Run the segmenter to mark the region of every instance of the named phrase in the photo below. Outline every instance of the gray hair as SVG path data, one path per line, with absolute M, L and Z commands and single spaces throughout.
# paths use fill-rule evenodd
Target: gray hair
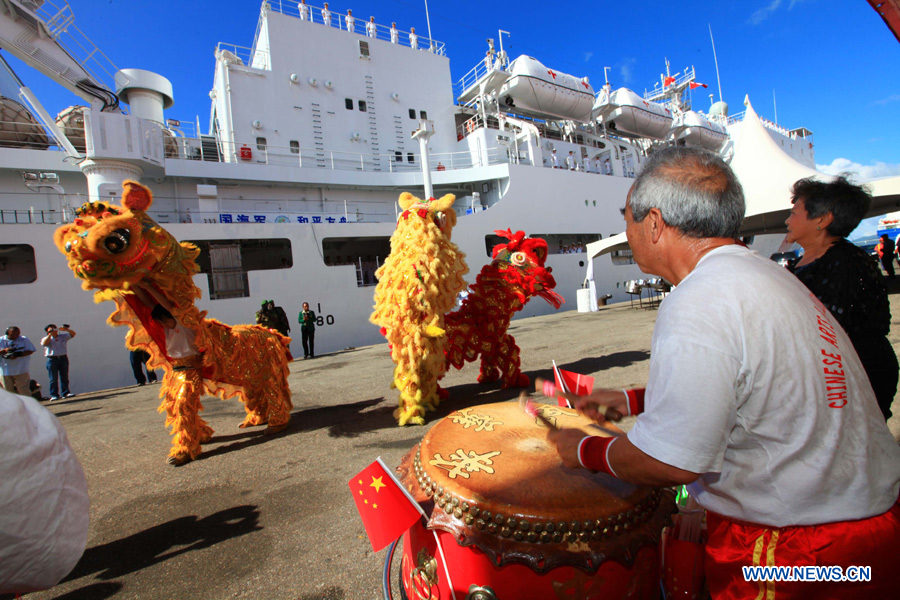
M 644 165 L 633 186 L 629 202 L 634 221 L 641 222 L 653 207 L 659 209 L 665 223 L 677 229 L 687 236 L 699 238 L 713 237 L 738 238 L 745 211 L 745 202 L 742 187 L 733 172 L 721 158 L 704 150 L 687 147 L 670 147 L 654 153 Z

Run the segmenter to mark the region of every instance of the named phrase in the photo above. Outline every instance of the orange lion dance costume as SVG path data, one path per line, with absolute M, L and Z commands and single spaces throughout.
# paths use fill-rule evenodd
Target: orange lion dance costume
M 113 300 L 117 307 L 107 320 L 111 326 L 127 325 L 126 348 L 145 350 L 151 354 L 150 367 L 165 369 L 160 396 L 163 400 L 158 411 L 167 413 L 166 426 L 172 426 L 173 442 L 168 462 L 177 466 L 195 459 L 201 452 L 200 445 L 212 439 L 213 429 L 198 415 L 203 408 L 199 399 L 203 393 L 228 398 L 236 396 L 244 403 L 247 414 L 240 427 L 268 424 L 267 433 L 274 433 L 287 426 L 292 408 L 291 393 L 287 382 L 290 338 L 256 325 L 229 326 L 206 316 L 193 303 L 202 295 L 191 279 L 199 270 L 195 260 L 200 251 L 192 244 L 180 243 L 145 213 L 152 203 L 151 191 L 131 180 L 123 184 L 122 207 L 97 202 L 86 203 L 78 211 L 74 223 L 61 226 L 53 238 L 85 290 L 95 290 L 95 301 Z M 199 354 L 185 359 L 172 359 L 166 352 L 166 339 L 162 326 L 149 316 L 157 301 L 167 309 L 181 326 L 192 334 Z
M 393 386 L 400 390 L 399 407 L 395 414 L 400 425 L 423 424 L 426 411 L 434 410 L 439 403 L 438 381 L 446 371 L 447 338 L 444 329 L 444 315 L 454 306 L 457 296 L 466 286 L 463 276 L 468 270 L 462 253 L 449 239 L 457 218 L 452 208 L 455 197 L 449 194 L 439 199 L 420 200 L 405 192 L 398 199 L 403 211 L 391 240 L 391 253 L 376 273 L 378 280 L 375 293 L 375 307 L 369 321 L 380 326 L 391 347 L 391 355 L 395 365 Z
M 445 316 L 445 322 L 449 344 L 447 360 L 454 368 L 461 369 L 466 362 L 473 362 L 480 354 L 481 363 L 478 381 L 483 383 L 501 380 L 503 388 L 529 386 L 529 377 L 520 371 L 520 351 L 513 336 L 507 332 L 513 314 L 521 310 L 531 297 L 536 295 L 543 298 L 555 308 L 559 308 L 565 300 L 553 291 L 556 284 L 550 269 L 544 267 L 548 249 L 546 241 L 539 238 L 528 238 L 523 231 L 495 230 L 496 235 L 509 239 L 508 243 L 495 246 L 492 253 L 493 261 L 482 269 L 459 310 Z

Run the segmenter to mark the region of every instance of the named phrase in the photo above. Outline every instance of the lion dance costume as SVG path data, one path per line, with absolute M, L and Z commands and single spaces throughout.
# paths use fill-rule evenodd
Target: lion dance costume
M 527 238 L 524 231 L 496 230 L 496 234 L 509 240 L 508 244 L 499 244 L 492 249 L 492 263 L 484 266 L 459 310 L 447 315 L 445 321 L 448 340 L 447 361 L 458 370 L 481 355 L 481 363 L 478 381 L 483 383 L 501 380 L 503 388 L 529 386 L 529 377 L 520 371 L 520 351 L 513 336 L 507 332 L 513 314 L 521 310 L 532 296 L 540 296 L 557 309 L 565 300 L 553 291 L 556 284 L 550 269 L 544 267 L 548 247 L 545 240 L 538 238 Z
M 290 419 L 291 395 L 287 381 L 290 339 L 272 330 L 254 325 L 230 326 L 206 317 L 193 303 L 202 295 L 191 279 L 199 270 L 195 260 L 200 251 L 192 244 L 180 243 L 145 213 L 152 203 L 152 195 L 148 189 L 132 181 L 123 183 L 122 207 L 97 202 L 86 203 L 78 211 L 74 223 L 61 226 L 55 233 L 55 242 L 85 290 L 95 290 L 95 301 L 113 300 L 117 307 L 107 320 L 111 326 L 127 325 L 126 348 L 149 351 L 151 367 L 165 370 L 160 396 L 163 401 L 158 411 L 167 413 L 166 426 L 172 427 L 173 441 L 168 463 L 179 465 L 196 458 L 201 452 L 200 444 L 210 440 L 214 430 L 200 417 L 200 396 L 205 393 L 226 398 L 237 396 L 245 405 L 246 415 L 240 427 L 268 424 L 267 432 L 272 433 L 285 428 Z M 164 298 L 175 320 L 192 334 L 198 355 L 185 359 L 171 359 L 167 353 L 163 327 L 149 316 L 153 308 L 139 290 L 149 290 L 157 298 Z
M 390 345 L 395 368 L 393 386 L 400 390 L 399 407 L 396 414 L 400 425 L 423 424 L 426 411 L 435 409 L 439 402 L 438 381 L 446 371 L 447 338 L 444 329 L 444 315 L 454 306 L 457 296 L 466 286 L 463 276 L 468 270 L 462 252 L 449 240 L 457 218 L 452 208 L 455 196 L 447 195 L 439 199 L 420 200 L 405 192 L 398 200 L 403 211 L 391 240 L 391 253 L 376 273 L 378 280 L 375 293 L 375 307 L 369 321 L 379 326 Z

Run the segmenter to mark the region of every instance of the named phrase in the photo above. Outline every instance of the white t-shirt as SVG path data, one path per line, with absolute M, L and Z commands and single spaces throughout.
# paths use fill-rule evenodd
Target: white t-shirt
M 847 335 L 828 312 L 800 281 L 777 264 L 740 245 L 728 245 L 711 251 L 662 303 L 654 331 L 644 413 L 640 415 L 627 438 L 642 451 L 667 464 L 701 474 L 689 490 L 702 506 L 725 516 L 771 526 L 808 525 L 865 518 L 884 513 L 896 502 L 900 485 L 900 448 L 889 433 L 866 375 Z
M 0 478 L 0 593 L 25 593 L 52 587 L 70 572 L 81 556 L 87 543 L 89 519 L 89 501 L 84 473 L 69 443 L 64 429 L 53 414 L 32 398 L 12 394 L 0 389 Z

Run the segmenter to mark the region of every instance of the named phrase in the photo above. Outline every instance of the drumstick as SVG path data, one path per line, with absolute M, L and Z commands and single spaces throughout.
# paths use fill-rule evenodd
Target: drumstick
M 545 397 L 554 398 L 561 396 L 568 400 L 571 406 L 575 407 L 575 403 L 581 396 L 567 392 L 565 392 L 558 388 L 551 382 L 539 377 L 535 379 L 535 385 L 537 393 L 543 393 Z M 621 418 L 621 413 L 617 410 L 600 404 L 596 404 L 596 409 L 597 413 L 604 416 L 611 410 L 613 411 L 610 416 Z M 615 419 L 606 419 L 610 421 Z
M 539 413 L 536 406 L 528 396 L 526 392 L 522 391 L 519 397 L 519 404 L 523 411 L 530 416 L 532 416 L 542 424 L 552 430 L 557 430 L 558 428 L 554 423 Z

